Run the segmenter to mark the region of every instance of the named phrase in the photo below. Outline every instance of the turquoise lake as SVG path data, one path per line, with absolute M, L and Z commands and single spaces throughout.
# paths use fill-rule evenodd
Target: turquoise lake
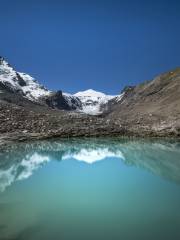
M 87 240 L 91 239 L 96 240 L 150 240 L 180 240 L 180 142 L 173 140 L 164 140 L 124 139 L 112 138 L 106 139 L 100 138 L 98 139 L 82 139 L 52 140 L 8 145 L 0 149 L 0 240 Z

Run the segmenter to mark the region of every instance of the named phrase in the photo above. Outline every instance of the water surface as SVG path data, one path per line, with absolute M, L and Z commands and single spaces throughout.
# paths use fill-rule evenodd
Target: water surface
M 0 149 L 0 240 L 47 240 L 55 239 L 66 240 L 82 239 L 107 240 L 116 239 L 129 240 L 134 239 L 180 240 L 180 143 L 176 141 L 157 141 L 117 139 L 94 139 L 56 140 L 14 144 Z

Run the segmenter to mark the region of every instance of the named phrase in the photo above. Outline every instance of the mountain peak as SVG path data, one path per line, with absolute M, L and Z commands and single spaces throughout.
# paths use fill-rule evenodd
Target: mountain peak
M 0 82 L 5 88 L 10 90 L 11 91 L 20 93 L 24 96 L 30 100 L 36 100 L 40 97 L 44 95 L 48 95 L 50 92 L 36 81 L 36 80 L 27 74 L 19 72 L 18 72 L 2 57 L 0 57 Z
M 11 67 L 10 66 L 9 63 L 6 61 L 4 57 L 0 56 L 0 65 L 7 66 Z
M 110 100 L 116 97 L 116 96 L 107 95 L 101 92 L 96 91 L 92 89 L 88 89 L 88 90 L 77 92 L 77 93 L 73 95 L 77 97 L 81 100 L 82 104 L 82 111 L 85 113 L 93 115 L 96 115 L 101 113 L 101 107 L 105 104 Z
M 92 89 L 88 89 L 88 90 L 78 92 L 73 95 L 76 96 L 80 96 L 78 97 L 85 96 L 83 97 L 87 96 L 88 98 L 88 96 L 95 97 L 101 97 L 106 96 L 104 93 L 96 91 Z
M 113 98 L 118 96 L 113 96 L 107 95 L 101 92 L 90 89 L 83 91 L 78 92 L 75 94 L 70 94 L 61 92 L 60 94 L 50 91 L 43 86 L 38 83 L 35 79 L 26 73 L 18 72 L 2 57 L 0 57 L 0 84 L 7 89 L 9 89 L 15 93 L 17 92 L 21 94 L 26 98 L 32 101 L 41 102 L 45 101 L 45 104 L 54 108 L 60 109 L 64 108 L 70 110 L 77 110 L 89 114 L 94 115 L 102 113 L 102 106 L 106 103 Z

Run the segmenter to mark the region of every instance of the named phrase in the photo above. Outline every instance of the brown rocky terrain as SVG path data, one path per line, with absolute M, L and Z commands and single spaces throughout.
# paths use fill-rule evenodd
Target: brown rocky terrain
M 86 136 L 96 136 L 113 134 L 117 134 L 117 131 L 123 131 L 122 128 L 117 130 L 115 124 L 109 121 L 104 121 L 104 119 L 100 117 L 94 116 L 90 116 L 85 114 L 77 113 L 72 111 L 60 110 L 55 110 L 43 105 L 36 104 L 28 100 L 24 100 L 22 96 L 12 93 L 4 93 L 0 95 L 0 131 L 1 139 L 13 139 L 15 140 L 38 139 L 54 137 L 63 137 Z
M 118 126 L 125 125 L 128 131 L 136 135 L 163 136 L 180 136 L 180 68 L 178 68 L 173 71 L 168 72 L 160 75 L 151 81 L 145 82 L 134 87 L 130 87 L 125 89 L 124 95 L 120 102 L 116 103 L 111 103 L 109 106 L 108 111 L 105 115 L 105 119 L 113 119 Z
M 178 68 L 173 71 L 160 75 L 151 81 L 145 82 L 135 87 L 130 87 L 125 89 L 123 98 L 118 102 L 114 101 L 108 103 L 105 107 L 106 111 L 102 114 L 98 116 L 92 116 L 72 111 L 60 110 L 56 110 L 44 105 L 32 102 L 21 95 L 9 91 L 0 86 L 0 133 L 1 139 L 7 138 L 10 139 L 24 140 L 37 138 L 38 139 L 54 137 L 98 136 L 110 135 L 116 135 L 161 137 L 180 137 L 180 68 Z

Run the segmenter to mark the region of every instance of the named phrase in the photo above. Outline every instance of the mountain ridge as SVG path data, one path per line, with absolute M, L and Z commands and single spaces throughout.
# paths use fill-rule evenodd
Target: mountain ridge
M 84 92 L 79 92 L 73 95 L 61 91 L 53 92 L 45 88 L 28 75 L 17 72 L 7 63 L 1 58 L 0 61 L 0 142 L 4 139 L 24 141 L 30 139 L 39 139 L 55 137 L 106 136 L 110 136 L 114 135 L 119 136 L 154 137 L 180 137 L 180 67 L 159 75 L 152 80 L 133 86 L 126 87 L 120 95 L 112 96 L 97 92 L 91 89 Z M 37 91 L 35 97 L 31 93 L 31 89 Z M 39 97 L 39 89 L 46 93 Z M 9 77 L 10 82 L 6 81 Z
M 103 105 L 113 98 L 118 96 L 112 96 L 90 89 L 72 94 L 66 93 L 59 90 L 55 92 L 50 90 L 49 90 L 39 83 L 36 79 L 25 73 L 18 72 L 2 57 L 0 57 L 0 72 L 1 70 L 0 78 L 0 82 L 5 87 L 11 91 L 21 93 L 25 97 L 30 100 L 34 102 L 38 102 L 42 104 L 47 104 L 49 107 L 64 110 L 75 110 L 89 114 L 95 115 L 101 113 L 101 105 Z

